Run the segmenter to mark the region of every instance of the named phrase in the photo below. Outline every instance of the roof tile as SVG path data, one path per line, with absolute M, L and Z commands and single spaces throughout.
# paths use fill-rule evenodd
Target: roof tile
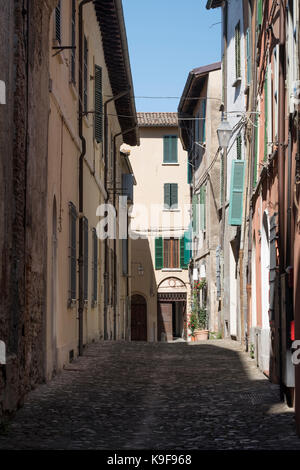
M 159 127 L 163 126 L 178 127 L 178 117 L 176 112 L 137 112 L 138 123 L 139 127 Z

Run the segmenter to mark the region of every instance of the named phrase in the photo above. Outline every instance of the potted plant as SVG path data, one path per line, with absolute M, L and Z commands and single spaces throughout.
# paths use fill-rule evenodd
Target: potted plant
M 193 294 L 192 309 L 192 313 L 190 319 L 190 321 L 188 325 L 191 331 L 191 337 L 192 341 L 207 340 L 209 332 L 207 328 L 207 312 L 204 307 L 200 307 L 199 302 L 199 290 L 203 288 L 206 284 L 204 279 L 202 282 L 198 282 L 194 284 Z

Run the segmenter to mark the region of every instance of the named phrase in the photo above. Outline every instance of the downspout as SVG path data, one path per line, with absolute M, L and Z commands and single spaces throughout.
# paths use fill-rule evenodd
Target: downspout
M 79 159 L 79 256 L 78 260 L 79 268 L 79 288 L 78 311 L 79 333 L 79 339 L 78 348 L 80 357 L 83 353 L 83 319 L 84 303 L 83 280 L 83 163 L 86 152 L 86 141 L 83 135 L 82 125 L 83 109 L 82 105 L 83 93 L 83 86 L 82 82 L 83 70 L 83 17 L 83 6 L 92 1 L 93 0 L 82 0 L 79 6 L 79 137 L 82 143 L 82 150 Z
M 253 209 L 253 203 L 251 197 L 253 191 L 254 179 L 254 171 L 255 159 L 256 145 L 257 143 L 255 137 L 255 128 L 256 127 L 252 126 L 252 130 L 250 152 L 251 165 L 250 170 L 249 200 L 249 214 L 248 237 L 248 271 L 247 284 L 251 286 L 251 296 L 253 295 L 252 288 L 253 290 L 252 283 L 252 231 Z M 257 38 L 257 29 L 255 23 L 255 31 L 254 52 L 252 46 L 252 53 L 251 68 L 253 72 L 252 102 L 251 109 L 252 112 L 257 112 L 257 66 L 255 56 L 256 58 Z M 249 344 L 249 334 L 248 327 L 250 324 L 250 318 L 248 315 L 247 322 L 246 344 L 247 348 Z M 257 13 L 255 9 L 255 18 Z M 249 296 L 248 298 L 248 306 L 249 304 Z M 251 26 L 252 29 L 252 23 Z
M 105 200 L 105 204 L 108 204 L 109 200 L 109 193 L 107 190 L 108 159 L 108 115 L 107 111 L 109 103 L 114 102 L 119 99 L 126 95 L 130 92 L 131 88 L 128 88 L 126 91 L 122 92 L 115 96 L 108 99 L 104 104 L 104 159 L 105 163 L 104 180 L 104 185 L 107 195 Z M 108 291 L 108 275 L 109 277 L 108 268 L 108 240 L 109 239 L 105 238 L 104 243 L 104 340 L 108 339 L 107 323 Z
M 279 224 L 279 296 L 280 300 L 279 331 L 279 344 L 280 352 L 279 356 L 280 366 L 280 390 L 282 400 L 283 398 L 283 371 L 282 350 L 283 344 L 282 319 L 283 312 L 281 310 L 281 275 L 284 271 L 284 248 L 285 244 L 284 229 L 284 194 L 285 186 L 284 182 L 285 172 L 285 146 L 285 79 L 284 75 L 285 71 L 285 10 L 283 0 L 280 0 L 280 22 L 279 26 L 280 30 L 279 37 L 279 92 L 278 115 L 278 190 Z
M 123 132 L 123 131 L 120 132 L 114 135 L 113 141 L 114 143 L 114 149 L 113 156 L 114 154 L 113 173 L 113 206 L 117 211 L 116 206 L 116 164 L 117 160 L 116 155 L 117 155 L 116 148 L 116 140 L 120 135 L 124 135 L 136 129 L 138 127 L 136 126 L 135 126 L 131 128 Z M 116 269 L 117 265 L 116 248 L 116 235 L 114 238 L 114 281 L 113 279 L 114 284 L 114 288 L 115 290 L 117 280 Z M 116 295 L 114 295 L 114 340 L 116 340 L 116 320 L 117 314 Z M 128 237 L 127 239 L 127 245 L 128 243 Z M 127 282 L 128 280 L 128 275 L 127 277 Z M 127 286 L 127 291 L 128 289 L 128 284 Z

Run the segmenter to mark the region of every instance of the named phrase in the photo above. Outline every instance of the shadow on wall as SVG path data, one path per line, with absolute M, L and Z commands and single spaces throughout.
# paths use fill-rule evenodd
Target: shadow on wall
M 139 301 L 136 305 L 134 301 L 137 295 L 142 296 L 146 302 L 146 322 L 145 326 L 146 330 L 146 339 L 149 341 L 157 341 L 157 288 L 155 274 L 155 269 L 153 263 L 150 246 L 150 242 L 148 238 L 137 238 L 136 240 L 132 239 L 131 242 L 132 275 L 131 288 L 132 297 L 131 304 L 131 332 L 136 340 L 144 340 L 143 328 L 138 323 L 143 320 L 144 313 L 142 313 L 142 308 L 137 306 L 137 305 L 141 305 Z

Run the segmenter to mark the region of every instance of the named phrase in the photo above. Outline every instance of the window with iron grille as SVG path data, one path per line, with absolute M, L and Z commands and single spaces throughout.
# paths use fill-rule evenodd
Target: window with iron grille
M 84 64 L 84 68 L 83 87 L 83 102 L 84 112 L 88 112 L 88 44 L 86 36 L 84 36 L 84 56 L 83 60 Z
M 95 75 L 94 85 L 94 89 L 95 97 L 94 95 L 95 107 L 94 126 L 94 130 L 95 138 L 97 142 L 102 142 L 103 136 L 103 108 L 102 85 L 102 69 L 99 65 L 95 65 L 95 70 L 94 77 Z
M 71 44 L 73 48 L 72 50 L 71 48 L 71 82 L 74 83 L 76 82 L 75 71 L 75 54 L 76 34 L 76 4 L 75 0 L 72 0 L 72 4 L 71 23 Z
M 242 158 L 242 139 L 240 133 L 237 137 L 236 141 L 237 159 L 237 160 L 241 160 Z
M 69 286 L 69 299 L 68 304 L 70 305 L 76 301 L 76 274 L 77 270 L 76 247 L 76 228 L 77 212 L 74 205 L 71 201 L 69 204 L 69 227 L 70 232 L 69 237 L 69 269 L 70 275 Z
M 97 235 L 96 230 L 94 227 L 92 231 L 93 247 L 93 280 L 92 301 L 92 305 L 95 305 L 98 299 L 97 293 L 98 273 L 98 239 Z
M 84 296 L 84 300 L 87 301 L 88 299 L 88 219 L 84 217 L 83 220 L 83 246 L 84 244 L 83 251 L 83 270 L 84 270 L 83 274 Z
M 55 9 L 55 38 L 60 44 L 61 42 L 61 0 L 59 0 L 57 5 Z

